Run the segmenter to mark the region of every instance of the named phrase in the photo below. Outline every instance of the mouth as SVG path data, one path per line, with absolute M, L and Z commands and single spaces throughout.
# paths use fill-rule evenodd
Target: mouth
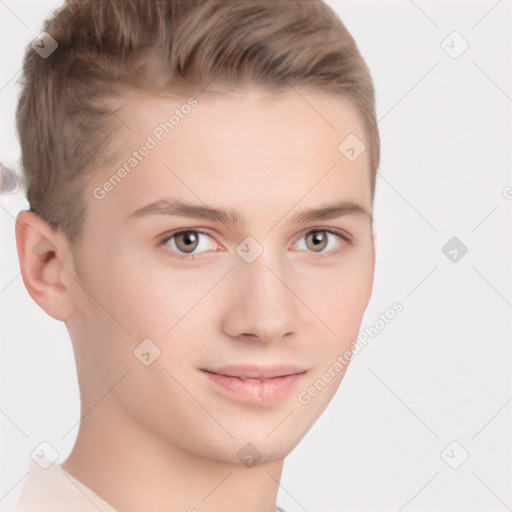
M 252 365 L 237 365 L 211 369 L 201 369 L 201 371 L 216 390 L 231 398 L 242 402 L 259 404 L 280 402 L 289 396 L 296 386 L 298 381 L 307 373 L 307 369 L 290 365 L 276 365 L 264 367 Z

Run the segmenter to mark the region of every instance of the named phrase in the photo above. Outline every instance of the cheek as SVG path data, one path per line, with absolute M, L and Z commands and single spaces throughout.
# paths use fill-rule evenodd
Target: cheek
M 137 370 L 140 365 L 133 353 L 155 352 L 158 356 L 151 368 L 161 366 L 172 368 L 180 374 L 197 357 L 204 353 L 202 347 L 205 332 L 214 329 L 218 325 L 211 325 L 219 319 L 219 312 L 214 308 L 220 303 L 217 299 L 219 291 L 215 286 L 226 272 L 221 269 L 184 269 L 161 264 L 155 265 L 141 263 L 114 268 L 109 278 L 116 291 L 110 296 L 114 304 L 113 315 L 129 331 L 129 335 L 109 318 L 101 334 L 107 344 L 111 359 L 117 359 Z
M 223 269 L 218 267 L 188 268 L 161 264 L 161 262 L 152 269 L 146 268 L 144 272 L 133 275 L 119 287 L 119 298 L 125 305 L 125 315 L 134 331 L 146 332 L 150 331 L 153 335 L 162 337 L 166 335 L 170 337 L 175 326 L 186 324 L 193 329 L 200 321 L 200 310 L 203 305 L 215 298 L 216 293 L 215 286 L 230 268 Z
M 308 274 L 297 278 L 297 288 L 300 292 L 300 297 L 316 312 L 322 312 L 323 316 L 319 315 L 323 319 L 336 331 L 341 327 L 348 328 L 359 323 L 370 299 L 373 283 L 372 256 L 370 250 L 358 250 L 348 253 L 337 260 L 334 264 L 322 267 L 308 269 Z
M 326 362 L 336 359 L 337 355 L 341 354 L 348 350 L 353 350 L 371 294 L 373 282 L 372 258 L 367 256 L 367 252 L 354 252 L 353 257 L 347 258 L 342 264 L 320 273 L 303 285 L 299 295 L 303 300 L 316 315 L 312 320 L 315 325 L 310 325 L 311 332 L 316 332 L 321 342 L 317 345 L 320 351 L 319 358 Z
M 116 313 L 116 317 L 123 320 L 124 324 L 131 326 L 130 330 L 150 329 L 163 335 L 161 331 L 173 321 L 177 315 L 185 313 L 184 307 L 194 295 L 194 288 L 198 285 L 192 281 L 187 282 L 179 272 L 169 272 L 165 266 L 134 258 L 130 259 L 126 258 L 121 264 L 112 267 L 106 278 L 105 289 L 106 299 Z

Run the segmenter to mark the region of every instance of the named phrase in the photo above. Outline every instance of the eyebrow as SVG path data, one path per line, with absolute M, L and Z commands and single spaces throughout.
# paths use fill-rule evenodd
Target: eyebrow
M 245 226 L 247 221 L 238 210 L 230 208 L 219 208 L 203 204 L 197 204 L 173 198 L 165 198 L 153 202 L 138 209 L 129 215 L 128 219 L 147 217 L 153 215 L 162 215 L 191 217 L 206 220 L 214 221 L 233 226 Z M 372 221 L 372 214 L 362 206 L 354 202 L 344 200 L 333 203 L 326 204 L 316 208 L 310 208 L 296 214 L 286 222 L 287 226 L 295 224 L 308 223 L 314 221 L 320 221 L 338 218 L 344 216 L 366 216 Z

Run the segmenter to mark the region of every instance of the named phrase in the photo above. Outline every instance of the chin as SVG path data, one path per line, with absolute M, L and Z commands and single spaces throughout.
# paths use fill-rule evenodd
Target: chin
M 213 461 L 250 467 L 269 463 L 283 459 L 296 447 L 302 437 L 294 437 L 295 432 L 291 432 L 289 428 L 283 428 L 279 433 L 275 432 L 268 435 L 270 430 L 261 428 L 260 432 L 253 426 L 251 433 L 247 433 L 247 428 L 240 427 L 240 432 L 230 431 L 232 437 L 225 433 L 213 438 L 211 436 L 202 438 L 202 446 L 197 442 L 193 442 L 193 447 L 190 451 L 196 455 Z M 204 445 L 205 441 L 209 443 Z

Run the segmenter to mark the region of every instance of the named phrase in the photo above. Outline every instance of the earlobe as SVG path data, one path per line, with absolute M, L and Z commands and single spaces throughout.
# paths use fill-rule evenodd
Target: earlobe
M 73 312 L 72 296 L 64 281 L 66 270 L 63 266 L 63 262 L 70 249 L 68 241 L 64 235 L 55 230 L 35 213 L 24 209 L 18 214 L 15 227 L 16 243 L 22 278 L 28 293 L 43 310 L 52 317 L 58 320 L 65 321 Z

